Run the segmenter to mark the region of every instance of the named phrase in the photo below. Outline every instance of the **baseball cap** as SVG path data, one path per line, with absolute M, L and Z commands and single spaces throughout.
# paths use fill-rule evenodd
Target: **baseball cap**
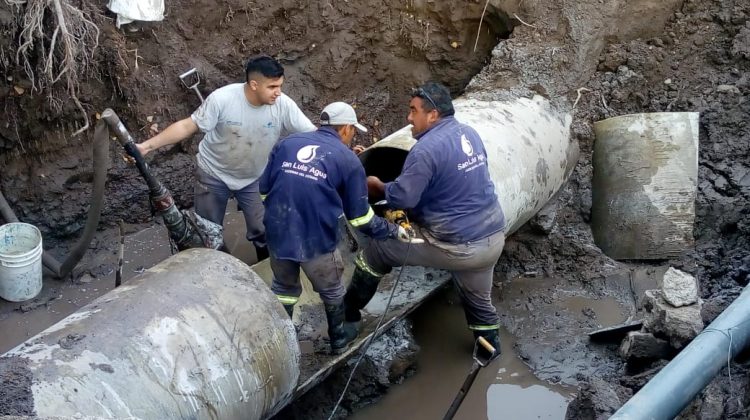
M 352 125 L 362 132 L 367 132 L 368 130 L 362 125 L 358 123 L 355 111 L 354 111 L 353 107 L 346 103 L 342 102 L 335 102 L 326 106 L 323 110 L 320 116 L 320 121 L 321 125 Z

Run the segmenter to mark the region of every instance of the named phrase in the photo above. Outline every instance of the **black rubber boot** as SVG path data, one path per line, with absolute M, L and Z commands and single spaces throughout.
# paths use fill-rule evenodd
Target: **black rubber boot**
M 284 304 L 283 306 L 288 315 L 289 315 L 290 319 L 293 317 L 294 304 Z
M 348 287 L 344 298 L 345 314 L 346 323 L 355 323 L 361 321 L 361 315 L 360 310 L 365 307 L 372 298 L 377 290 L 377 287 L 382 277 L 374 276 L 356 266 L 351 282 Z
M 474 336 L 477 340 L 480 336 L 485 338 L 495 349 L 494 353 L 490 355 L 488 351 L 484 347 L 480 345 L 477 350 L 482 357 L 482 359 L 486 359 L 493 360 L 501 355 L 501 347 L 498 329 L 493 329 L 489 330 L 473 330 Z
M 259 262 L 268 258 L 269 256 L 269 252 L 267 247 L 266 246 L 262 246 L 254 245 L 256 253 L 257 261 Z
M 335 305 L 329 304 L 324 304 L 328 325 L 328 333 L 330 340 L 331 349 L 333 354 L 340 354 L 344 352 L 352 341 L 358 336 L 358 331 L 353 325 L 344 323 L 344 305 L 343 303 Z

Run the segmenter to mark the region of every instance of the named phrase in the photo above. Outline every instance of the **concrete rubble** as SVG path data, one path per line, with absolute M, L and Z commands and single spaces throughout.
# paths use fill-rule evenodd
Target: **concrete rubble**
M 656 290 L 651 290 L 646 292 L 646 297 L 644 303 L 645 314 L 644 323 L 645 330 L 667 338 L 672 346 L 679 349 L 683 347 L 687 344 L 701 332 L 704 326 L 701 316 L 701 303 L 677 308 L 671 305 L 664 299 L 662 291 Z
M 664 275 L 662 285 L 662 290 L 664 298 L 668 303 L 675 307 L 680 307 L 690 305 L 695 303 L 699 300 L 698 291 L 698 284 L 695 278 L 689 274 L 683 272 L 670 267 Z
M 628 333 L 627 337 L 623 340 L 619 350 L 621 357 L 629 363 L 636 362 L 642 362 L 657 359 L 663 359 L 668 357 L 674 352 L 667 341 L 656 337 L 650 333 L 639 331 L 633 331 Z

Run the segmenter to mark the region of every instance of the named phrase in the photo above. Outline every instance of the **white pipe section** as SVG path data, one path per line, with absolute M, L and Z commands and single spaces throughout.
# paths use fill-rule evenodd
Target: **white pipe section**
M 693 230 L 698 177 L 699 113 L 676 113 L 655 113 L 624 115 L 596 122 L 594 126 L 596 137 L 593 156 L 592 215 L 592 231 L 596 244 L 609 256 L 616 259 L 666 259 L 676 257 L 693 245 Z
M 578 157 L 578 144 L 570 137 L 570 125 L 573 118 L 568 114 L 555 110 L 547 100 L 540 96 L 535 96 L 531 99 L 522 98 L 507 102 L 466 99 L 459 98 L 454 101 L 455 117 L 474 128 L 480 134 L 487 150 L 490 174 L 495 186 L 497 196 L 506 217 L 506 234 L 511 234 L 538 212 L 561 187 L 574 168 Z M 377 165 L 388 164 L 378 157 L 383 148 L 399 149 L 407 152 L 416 142 L 411 133 L 411 124 L 374 144 L 359 156 L 366 167 L 378 171 Z
M 294 328 L 282 307 L 263 281 L 246 265 L 228 254 L 208 249 L 190 249 L 173 256 L 91 303 L 4 355 L 0 362 L 16 366 L 25 364 L 24 373 L 30 374 L 34 413 L 40 417 L 60 417 L 91 416 L 96 418 L 187 419 L 260 419 L 286 404 L 298 381 L 300 352 Z

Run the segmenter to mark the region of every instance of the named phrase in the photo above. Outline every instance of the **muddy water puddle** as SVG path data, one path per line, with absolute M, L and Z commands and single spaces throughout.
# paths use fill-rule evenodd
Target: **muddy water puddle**
M 412 317 L 415 338 L 421 348 L 417 363 L 417 372 L 401 384 L 392 387 L 381 401 L 354 414 L 351 418 L 358 420 L 390 418 L 428 419 L 442 418 L 462 384 L 471 367 L 472 334 L 467 329 L 463 312 L 457 296 L 452 290 L 446 290 L 420 307 Z M 501 339 L 503 353 L 500 358 L 481 370 L 454 419 L 563 419 L 568 402 L 572 399 L 575 388 L 551 384 L 538 380 L 513 350 L 515 339 L 503 329 Z
M 455 419 L 564 419 L 567 406 L 577 391 L 573 380 L 565 380 L 589 369 L 597 369 L 584 355 L 588 332 L 599 327 L 614 325 L 624 321 L 628 312 L 627 307 L 614 297 L 583 290 L 558 279 L 518 278 L 506 285 L 502 295 L 495 303 L 504 319 L 512 327 L 519 339 L 504 329 L 500 330 L 503 355 L 480 372 L 456 415 Z M 392 387 L 381 401 L 358 412 L 352 418 L 359 420 L 390 418 L 430 419 L 442 418 L 462 384 L 472 364 L 471 357 L 472 336 L 466 327 L 465 320 L 457 295 L 450 289 L 422 305 L 412 317 L 416 341 L 421 347 L 417 363 L 417 372 L 401 384 Z M 539 369 L 536 375 L 529 364 Z M 521 349 L 524 357 L 518 356 Z

